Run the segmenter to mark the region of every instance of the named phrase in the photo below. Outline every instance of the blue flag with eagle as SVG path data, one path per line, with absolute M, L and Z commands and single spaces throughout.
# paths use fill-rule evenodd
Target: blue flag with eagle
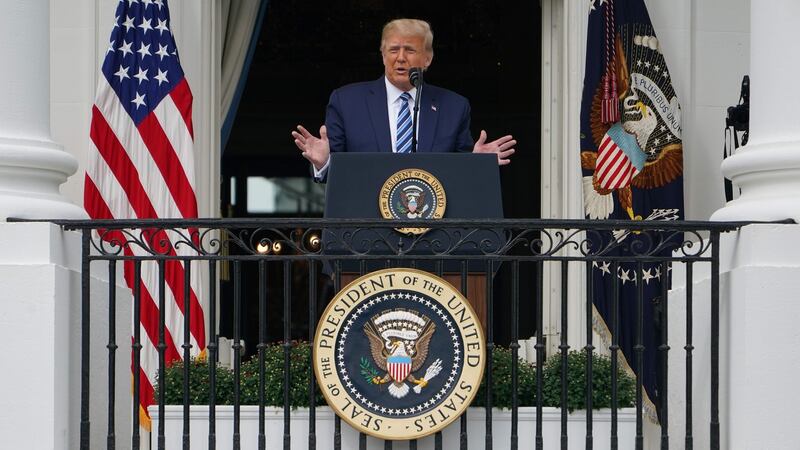
M 661 220 L 681 220 L 683 216 L 683 167 L 681 129 L 681 111 L 662 52 L 661 42 L 656 36 L 643 0 L 591 0 L 591 7 L 588 20 L 587 49 L 581 113 L 581 158 L 585 214 L 588 219 Z M 609 342 L 612 326 L 616 325 L 622 366 L 639 376 L 643 388 L 642 405 L 651 418 L 656 419 L 660 408 L 659 387 L 661 377 L 659 348 L 662 344 L 661 310 L 670 270 L 665 263 L 634 263 L 609 260 L 593 262 L 593 299 L 595 310 L 595 330 Z M 648 248 L 655 249 L 653 256 L 666 256 L 682 242 L 679 235 L 655 232 L 637 233 L 614 231 L 589 237 L 592 250 L 621 259 Z M 616 306 L 616 321 L 612 318 Z

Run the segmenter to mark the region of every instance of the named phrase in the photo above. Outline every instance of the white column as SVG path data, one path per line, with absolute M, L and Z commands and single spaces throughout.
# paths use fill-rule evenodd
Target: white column
M 721 423 L 723 440 L 726 434 L 730 449 L 770 449 L 781 450 L 797 449 L 797 406 L 800 402 L 800 392 L 797 388 L 797 374 L 800 370 L 800 354 L 797 350 L 800 334 L 797 324 L 800 308 L 797 296 L 800 284 L 800 227 L 793 225 L 760 224 L 747 226 L 735 233 L 725 233 L 721 243 L 722 258 L 721 293 L 721 389 Z M 700 304 L 703 299 L 698 297 L 695 304 Z
M 34 448 L 61 450 L 77 447 L 79 379 L 80 341 L 80 235 L 61 231 L 56 225 L 44 223 L 24 224 L 1 223 L 9 217 L 32 218 L 85 218 L 83 209 L 65 200 L 59 193 L 59 186 L 77 169 L 77 161 L 50 139 L 49 106 L 49 0 L 0 0 L 0 145 L 0 285 L 4 291 L 0 303 L 0 341 L 5 347 L 3 359 L 5 370 L 0 373 L 0 385 L 5 386 L 0 403 L 0 446 L 4 448 Z
M 1 0 L 0 5 L 0 60 L 2 64 L 0 71 L 0 97 L 2 104 L 0 111 L 0 221 L 10 217 L 35 218 L 81 218 L 86 216 L 82 208 L 70 203 L 59 194 L 59 187 L 77 168 L 77 161 L 50 139 L 49 104 L 49 1 Z
M 721 371 L 728 382 L 728 388 L 721 391 L 721 397 L 727 398 L 728 407 L 721 410 L 723 440 L 726 436 L 731 449 L 769 448 L 774 449 L 797 449 L 797 440 L 793 433 L 796 426 L 796 406 L 800 401 L 800 392 L 796 387 L 796 374 L 800 369 L 800 355 L 795 347 L 800 337 L 796 321 L 800 311 L 797 295 L 800 284 L 800 228 L 796 225 L 748 225 L 722 238 L 721 308 L 727 312 L 721 315 L 721 327 L 729 332 L 721 334 Z M 711 220 L 761 220 L 800 219 L 800 127 L 795 108 L 800 101 L 800 87 L 795 76 L 800 67 L 800 3 L 795 0 L 760 0 L 751 2 L 751 70 L 750 143 L 722 164 L 722 172 L 743 190 L 741 196 L 713 214 Z
M 800 122 L 797 117 L 797 106 L 800 102 L 800 85 L 797 81 L 797 74 L 800 69 L 800 29 L 798 21 L 800 17 L 800 2 L 793 0 L 762 0 L 751 2 L 751 70 L 750 139 L 748 144 L 722 163 L 722 172 L 742 189 L 741 197 L 729 203 L 712 215 L 712 220 L 726 221 L 733 220 L 761 220 L 800 219 Z

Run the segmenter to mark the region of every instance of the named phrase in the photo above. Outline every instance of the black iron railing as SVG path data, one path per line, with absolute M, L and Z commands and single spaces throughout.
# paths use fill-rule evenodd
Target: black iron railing
M 289 383 L 291 340 L 302 337 L 312 340 L 320 313 L 321 281 L 331 277 L 335 293 L 341 288 L 343 272 L 363 274 L 379 268 L 416 267 L 440 275 L 447 272 L 459 275 L 461 292 L 468 296 L 467 275 L 481 269 L 486 281 L 486 386 L 492 386 L 492 355 L 497 327 L 508 333 L 511 352 L 512 421 L 509 448 L 516 450 L 521 443 L 533 443 L 538 450 L 546 447 L 543 432 L 543 370 L 546 348 L 542 309 L 547 298 L 542 289 L 546 266 L 560 274 L 561 287 L 560 308 L 561 405 L 567 405 L 568 318 L 568 290 L 571 283 L 585 284 L 586 345 L 586 419 L 584 436 L 567 435 L 567 408 L 562 406 L 560 448 L 566 448 L 570 439 L 585 440 L 586 448 L 618 448 L 618 368 L 621 364 L 619 278 L 611 275 L 610 294 L 611 422 L 610 441 L 600 443 L 594 436 L 592 392 L 593 378 L 592 355 L 598 351 L 592 337 L 596 285 L 593 279 L 600 264 L 611 273 L 636 272 L 628 281 L 637 285 L 633 363 L 636 381 L 636 448 L 643 447 L 643 355 L 646 350 L 641 331 L 653 325 L 644 323 L 642 311 L 646 278 L 657 268 L 667 282 L 672 263 L 686 264 L 686 422 L 682 430 L 686 449 L 694 446 L 692 412 L 693 345 L 692 340 L 692 273 L 697 263 L 710 265 L 711 333 L 710 364 L 710 442 L 698 446 L 719 449 L 719 234 L 737 228 L 737 224 L 698 222 L 562 221 L 540 220 L 448 220 L 410 223 L 367 220 L 272 219 L 244 220 L 179 220 L 57 221 L 63 228 L 83 232 L 81 396 L 80 449 L 91 449 L 89 412 L 90 372 L 108 369 L 107 448 L 128 445 L 116 442 L 114 369 L 119 331 L 115 325 L 117 261 L 133 263 L 133 323 L 140 322 L 142 264 L 158 265 L 158 291 L 153 293 L 161 312 L 158 322 L 159 380 L 158 390 L 159 424 L 153 424 L 159 450 L 165 447 L 164 426 L 165 321 L 166 265 L 179 261 L 184 268 L 183 289 L 188 299 L 191 273 L 202 266 L 207 273 L 207 320 L 214 325 L 220 318 L 217 301 L 230 311 L 234 361 L 234 435 L 221 437 L 216 431 L 216 364 L 209 364 L 208 448 L 216 448 L 220 439 L 231 440 L 237 450 L 240 445 L 240 351 L 243 291 L 247 286 L 242 272 L 254 267 L 258 326 L 255 358 L 260 358 L 259 449 L 265 448 L 264 352 L 268 342 L 267 309 L 281 304 L 282 334 L 284 353 L 284 419 L 283 448 L 291 448 Z M 536 426 L 534 435 L 518 435 L 518 369 L 520 302 L 534 302 L 536 370 Z M 109 283 L 108 367 L 90 367 L 90 305 L 103 299 L 90 298 L 90 265 L 107 264 Z M 342 425 L 337 417 L 332 437 L 316 434 L 315 380 L 310 376 L 308 449 L 314 449 L 323 441 L 342 449 Z M 666 375 L 670 339 L 666 322 L 669 285 L 662 282 L 658 354 L 661 373 Z M 142 337 L 135 325 L 133 338 L 133 396 L 138 399 L 141 379 L 138 371 Z M 662 448 L 670 447 L 669 404 L 663 399 L 658 406 Z M 493 448 L 492 394 L 489 388 L 485 399 L 485 449 Z M 494 299 L 499 266 L 507 266 L 510 298 Z M 190 446 L 188 371 L 184 377 L 184 449 Z M 133 407 L 131 447 L 141 449 L 138 404 Z M 192 346 L 189 330 L 191 318 L 184 314 L 183 358 L 190 357 Z M 207 343 L 209 360 L 216 361 L 220 349 L 217 333 L 211 333 Z M 466 413 L 461 419 L 459 446 L 466 450 L 470 437 Z M 427 233 L 415 236 L 397 233 L 396 227 L 431 227 Z M 521 299 L 522 266 L 535 288 Z M 570 266 L 585 265 L 585 280 L 569 279 Z M 501 324 L 495 308 L 509 305 L 509 321 Z M 303 298 L 296 294 L 298 270 L 303 270 Z M 217 283 L 223 270 L 231 284 L 220 291 Z M 292 308 L 307 308 L 307 320 L 295 318 Z M 667 378 L 660 383 L 660 398 L 667 399 Z M 442 434 L 436 434 L 435 448 L 442 448 Z M 366 448 L 366 435 L 360 435 L 359 448 Z M 296 328 L 307 329 L 307 336 L 297 336 Z M 392 448 L 392 441 L 386 441 L 385 448 Z

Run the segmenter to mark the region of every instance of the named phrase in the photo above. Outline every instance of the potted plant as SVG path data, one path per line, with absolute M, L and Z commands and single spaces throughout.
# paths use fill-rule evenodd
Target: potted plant
M 309 366 L 311 347 L 307 342 L 293 342 L 290 353 L 290 381 L 289 388 L 291 449 L 307 449 L 310 410 L 308 406 Z M 493 352 L 492 377 L 492 432 L 494 448 L 506 448 L 510 441 L 512 410 L 511 374 L 512 352 L 508 348 L 496 347 Z M 270 344 L 265 350 L 265 432 L 268 448 L 282 447 L 284 434 L 283 385 L 284 356 L 282 344 Z M 570 352 L 567 359 L 567 386 L 568 431 L 572 448 L 583 448 L 585 432 L 585 368 L 586 356 L 584 352 Z M 208 361 L 190 361 L 189 380 L 191 449 L 206 449 L 208 441 L 209 389 Z M 240 440 L 242 449 L 257 448 L 259 428 L 259 361 L 257 357 L 242 364 L 240 383 Z M 543 370 L 543 431 L 545 448 L 560 448 L 561 398 L 561 356 L 553 355 L 547 360 Z M 536 427 L 536 367 L 520 359 L 518 363 L 518 432 L 520 449 L 534 448 Z M 593 434 L 597 443 L 608 442 L 610 434 L 611 362 L 609 358 L 593 354 L 593 408 Z M 183 431 L 183 362 L 177 362 L 165 370 L 165 424 L 166 448 L 181 448 Z M 233 448 L 233 371 L 218 365 L 216 391 L 216 434 L 217 450 Z M 618 375 L 618 430 L 621 449 L 632 447 L 635 430 L 634 395 L 634 381 L 621 371 Z M 484 448 L 486 427 L 486 376 L 467 415 L 469 449 Z M 333 449 L 334 415 L 326 405 L 320 393 L 315 392 L 315 428 L 317 449 Z M 461 421 L 456 421 L 442 432 L 443 448 L 459 448 Z M 342 420 L 342 449 L 358 449 L 359 435 Z M 154 421 L 152 442 L 156 441 L 158 419 L 157 406 L 152 406 L 149 411 Z M 434 449 L 434 437 L 418 440 L 418 449 Z M 384 449 L 382 441 L 368 437 L 368 448 Z M 395 443 L 394 449 L 408 449 L 407 443 Z

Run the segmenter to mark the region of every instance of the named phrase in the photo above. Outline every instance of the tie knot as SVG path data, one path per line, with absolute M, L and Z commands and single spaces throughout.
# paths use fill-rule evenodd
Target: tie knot
M 403 101 L 407 102 L 410 101 L 411 97 L 410 93 L 406 92 L 403 92 L 400 97 Z

